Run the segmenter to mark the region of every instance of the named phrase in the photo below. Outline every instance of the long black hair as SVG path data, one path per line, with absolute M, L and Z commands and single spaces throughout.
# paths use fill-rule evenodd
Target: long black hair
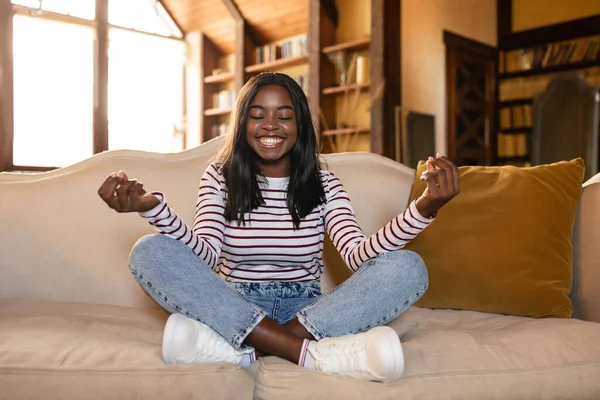
M 245 84 L 239 93 L 227 140 L 224 147 L 218 157 L 227 184 L 227 200 L 225 206 L 225 216 L 228 221 L 237 221 L 238 225 L 244 223 L 244 215 L 265 204 L 260 190 L 258 176 L 262 176 L 258 163 L 258 157 L 247 141 L 246 131 L 250 104 L 260 89 L 268 85 L 279 85 L 286 89 L 290 95 L 296 116 L 297 130 L 297 140 L 290 152 L 290 173 L 287 194 L 287 204 L 295 229 L 299 228 L 300 220 L 311 213 L 313 209 L 325 202 L 325 193 L 320 177 L 320 163 L 316 135 L 306 96 L 295 80 L 285 74 L 268 72 L 254 76 Z

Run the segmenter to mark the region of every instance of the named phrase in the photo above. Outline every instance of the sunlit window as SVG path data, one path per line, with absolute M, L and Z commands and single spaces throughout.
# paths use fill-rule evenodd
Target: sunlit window
M 13 163 L 18 166 L 62 167 L 90 157 L 93 153 L 94 123 L 94 98 L 96 29 L 83 19 L 95 19 L 95 0 L 12 0 L 12 4 L 33 9 L 32 13 L 20 12 L 14 16 L 13 49 L 14 53 L 14 122 Z M 177 38 L 181 34 L 156 0 L 109 0 L 108 133 L 109 149 L 132 149 L 159 152 L 179 151 L 183 149 L 184 81 L 185 43 Z M 35 9 L 70 16 L 69 22 L 60 22 Z
M 62 14 L 92 20 L 95 18 L 95 0 L 12 0 L 12 3 L 15 4 L 24 6 Z M 116 0 L 119 1 L 129 2 L 129 0 Z
M 92 155 L 93 121 L 93 85 L 94 73 L 93 66 L 94 32 L 92 28 L 38 18 L 16 15 L 14 21 L 14 137 L 13 159 L 15 165 L 43 166 L 63 166 L 79 161 Z
M 109 149 L 134 149 L 161 152 L 167 152 L 181 150 L 178 136 L 175 133 L 175 128 L 180 125 L 183 113 L 183 72 L 185 47 L 181 41 L 112 28 L 109 33 L 110 42 L 109 55 L 108 117 L 109 123 Z
M 180 37 L 181 34 L 166 12 L 162 5 L 157 0 L 109 0 L 109 9 L 108 20 L 109 24 L 145 32 L 168 36 Z

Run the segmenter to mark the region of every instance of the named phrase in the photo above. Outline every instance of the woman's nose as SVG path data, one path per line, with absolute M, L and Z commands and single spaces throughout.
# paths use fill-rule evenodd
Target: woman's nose
M 277 128 L 277 124 L 275 123 L 273 118 L 269 117 L 267 117 L 264 122 L 263 128 L 269 131 L 273 130 Z

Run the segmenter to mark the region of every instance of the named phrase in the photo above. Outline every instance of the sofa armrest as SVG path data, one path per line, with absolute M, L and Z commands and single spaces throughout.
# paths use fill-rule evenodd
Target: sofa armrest
M 573 289 L 571 295 L 575 311 L 574 317 L 590 321 L 600 322 L 600 174 L 597 174 L 584 184 L 575 225 L 573 241 L 574 250 L 573 269 Z

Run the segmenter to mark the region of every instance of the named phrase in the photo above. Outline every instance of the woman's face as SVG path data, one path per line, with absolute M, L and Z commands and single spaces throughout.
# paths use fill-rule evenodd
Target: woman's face
M 261 171 L 266 177 L 284 177 L 289 175 L 290 163 L 290 152 L 297 140 L 297 129 L 296 114 L 289 93 L 284 87 L 277 85 L 267 85 L 260 89 L 251 102 L 248 114 L 246 137 L 249 145 L 256 153 Z

